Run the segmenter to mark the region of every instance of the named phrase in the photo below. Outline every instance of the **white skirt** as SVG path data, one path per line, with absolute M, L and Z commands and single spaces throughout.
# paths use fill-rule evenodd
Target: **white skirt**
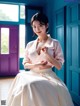
M 9 91 L 8 97 L 7 100 L 7 106 L 74 106 L 70 95 L 68 90 L 64 83 L 61 81 L 51 69 L 48 69 L 40 71 L 38 69 L 37 71 L 33 70 L 26 72 L 22 72 L 17 75 L 14 80 Z

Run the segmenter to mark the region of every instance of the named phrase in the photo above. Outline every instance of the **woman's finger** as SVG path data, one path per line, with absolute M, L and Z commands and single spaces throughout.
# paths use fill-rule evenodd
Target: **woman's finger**
M 41 49 L 43 52 L 47 52 L 47 49 L 49 48 L 45 47 Z

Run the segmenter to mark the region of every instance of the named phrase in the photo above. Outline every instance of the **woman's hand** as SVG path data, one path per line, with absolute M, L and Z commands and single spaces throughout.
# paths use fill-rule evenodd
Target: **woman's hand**
M 51 68 L 51 64 L 50 66 L 47 61 L 41 61 L 41 64 L 39 65 L 39 69 L 42 69 L 40 70 L 44 69 Z
M 25 63 L 24 65 L 24 69 L 32 69 L 39 68 L 40 70 L 44 69 L 51 68 L 51 67 L 50 63 L 49 65 L 47 61 L 42 61 L 40 62 L 35 64 L 29 63 Z
M 47 47 L 43 47 L 42 49 L 41 47 L 42 52 L 46 53 L 44 54 L 48 53 L 48 48 Z
M 48 49 L 49 48 L 45 47 L 41 49 L 44 54 L 45 52 L 45 54 L 47 61 L 51 63 L 52 67 L 55 66 L 59 71 L 61 69 L 62 65 L 61 63 L 50 55 L 49 56 Z

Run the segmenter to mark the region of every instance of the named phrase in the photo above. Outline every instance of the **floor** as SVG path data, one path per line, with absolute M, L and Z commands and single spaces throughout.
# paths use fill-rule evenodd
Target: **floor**
M 12 82 L 14 78 L 14 77 L 10 78 L 0 78 L 0 106 L 6 106 L 6 100 L 8 93 L 8 91 Z

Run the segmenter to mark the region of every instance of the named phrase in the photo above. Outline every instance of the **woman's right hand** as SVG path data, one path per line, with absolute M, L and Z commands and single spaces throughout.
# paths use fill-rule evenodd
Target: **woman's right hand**
M 41 63 L 38 63 L 35 65 L 37 69 L 38 67 L 40 70 L 44 69 L 51 68 L 51 64 L 50 66 L 47 61 L 41 61 Z

